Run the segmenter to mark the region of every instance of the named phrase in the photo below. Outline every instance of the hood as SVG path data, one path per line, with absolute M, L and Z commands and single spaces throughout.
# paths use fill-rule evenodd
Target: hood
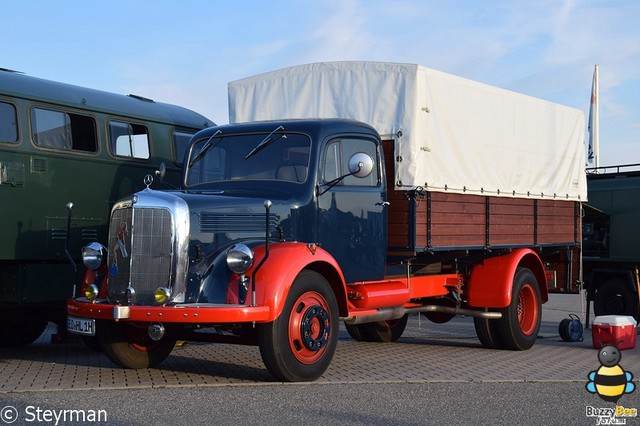
M 265 240 L 267 233 L 267 221 L 269 238 L 273 240 L 296 240 L 300 238 L 301 218 L 309 216 L 302 213 L 308 209 L 309 201 L 283 197 L 275 191 L 261 191 L 260 196 L 256 196 L 253 190 L 250 196 L 249 191 L 236 190 L 237 191 L 210 191 L 192 192 L 177 191 L 169 193 L 184 200 L 188 204 L 190 221 L 190 257 L 196 260 L 221 251 L 240 241 L 257 240 Z M 270 201 L 268 222 L 266 205 Z

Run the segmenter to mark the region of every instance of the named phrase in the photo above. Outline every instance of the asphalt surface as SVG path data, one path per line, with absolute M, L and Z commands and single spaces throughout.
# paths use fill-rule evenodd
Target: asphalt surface
M 0 425 L 14 419 L 13 424 L 290 424 L 294 422 L 355 425 L 375 424 L 602 424 L 611 417 L 597 417 L 590 408 L 615 408 L 640 409 L 640 399 L 637 387 L 630 393 L 621 395 L 615 405 L 586 390 L 589 373 L 599 369 L 598 352 L 592 346 L 590 329 L 585 330 L 583 342 L 563 342 L 558 335 L 558 322 L 573 312 L 584 321 L 582 301 L 578 295 L 552 294 L 550 302 L 544 305 L 542 328 L 534 348 L 522 352 L 484 349 L 478 342 L 471 318 L 459 317 L 446 324 L 434 324 L 422 317 L 412 316 L 403 337 L 397 342 L 389 344 L 355 342 L 341 329 L 336 354 L 327 372 L 314 383 L 285 384 L 274 382 L 262 363 L 258 348 L 234 345 L 189 343 L 174 350 L 169 358 L 156 369 L 124 370 L 112 364 L 103 354 L 93 351 L 78 340 L 54 345 L 50 342 L 53 326 L 35 343 L 25 348 L 0 350 Z M 640 351 L 637 347 L 623 352 L 619 366 L 640 378 Z M 640 424 L 639 417 L 613 417 L 620 424 Z M 88 419 L 93 414 L 103 413 L 106 418 Z

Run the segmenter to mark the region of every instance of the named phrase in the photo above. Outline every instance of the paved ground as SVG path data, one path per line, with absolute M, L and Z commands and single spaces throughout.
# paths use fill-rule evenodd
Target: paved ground
M 412 316 L 405 333 L 398 342 L 390 344 L 355 342 L 341 329 L 336 355 L 327 371 L 317 383 L 393 383 L 548 382 L 586 382 L 588 373 L 598 368 L 597 351 L 592 348 L 590 329 L 586 330 L 584 342 L 563 342 L 558 335 L 558 322 L 572 313 L 578 314 L 584 323 L 583 307 L 579 295 L 552 294 L 550 302 L 544 305 L 542 326 L 538 341 L 531 350 L 519 352 L 484 349 L 478 342 L 471 318 L 459 317 L 444 325 L 434 324 L 422 317 Z M 57 344 L 50 343 L 52 325 L 36 343 L 22 349 L 0 350 L 0 394 L 27 391 L 184 387 L 204 387 L 269 383 L 273 380 L 264 367 L 257 347 L 216 344 L 189 343 L 174 350 L 169 358 L 158 369 L 125 370 L 115 366 L 102 354 L 89 349 L 79 341 Z M 638 347 L 624 352 L 620 366 L 640 377 L 640 352 Z

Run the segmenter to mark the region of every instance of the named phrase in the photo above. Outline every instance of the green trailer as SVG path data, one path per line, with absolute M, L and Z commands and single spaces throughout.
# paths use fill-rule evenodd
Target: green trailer
M 628 315 L 640 320 L 640 281 L 639 277 L 640 261 L 640 164 L 627 165 L 589 169 L 587 174 L 588 192 L 588 202 L 584 206 L 583 231 L 583 269 L 588 305 L 592 302 L 595 315 Z
M 6 69 L 0 70 L 0 347 L 29 344 L 39 336 L 50 321 L 60 324 L 65 322 L 65 302 L 82 284 L 81 245 L 106 236 L 110 209 L 117 200 L 144 187 L 144 176 L 162 168 L 165 172 L 165 184 L 178 183 L 184 152 L 190 138 L 197 131 L 215 123 L 191 110 L 133 95 L 120 95 L 32 77 Z

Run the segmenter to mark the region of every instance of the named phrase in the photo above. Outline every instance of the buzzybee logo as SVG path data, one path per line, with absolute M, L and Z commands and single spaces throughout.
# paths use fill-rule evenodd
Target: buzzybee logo
M 612 424 L 615 425 L 626 425 L 626 418 L 633 418 L 637 417 L 638 412 L 636 408 L 629 408 L 621 405 L 617 405 L 618 400 L 625 394 L 630 394 L 635 390 L 635 386 L 632 373 L 624 370 L 619 364 L 622 356 L 620 351 L 614 346 L 604 346 L 598 353 L 598 359 L 601 365 L 597 370 L 589 372 L 586 387 L 588 392 L 597 394 L 602 400 L 616 404 L 614 408 L 610 407 L 605 408 L 588 406 L 586 408 L 586 417 L 596 418 L 596 425 Z
M 589 381 L 586 385 L 587 392 L 595 393 L 607 402 L 617 402 L 623 394 L 630 393 L 636 388 L 633 382 L 633 374 L 624 370 L 619 364 L 621 357 L 621 352 L 614 346 L 605 346 L 598 352 L 598 359 L 601 365 L 597 370 L 591 371 L 588 375 Z

